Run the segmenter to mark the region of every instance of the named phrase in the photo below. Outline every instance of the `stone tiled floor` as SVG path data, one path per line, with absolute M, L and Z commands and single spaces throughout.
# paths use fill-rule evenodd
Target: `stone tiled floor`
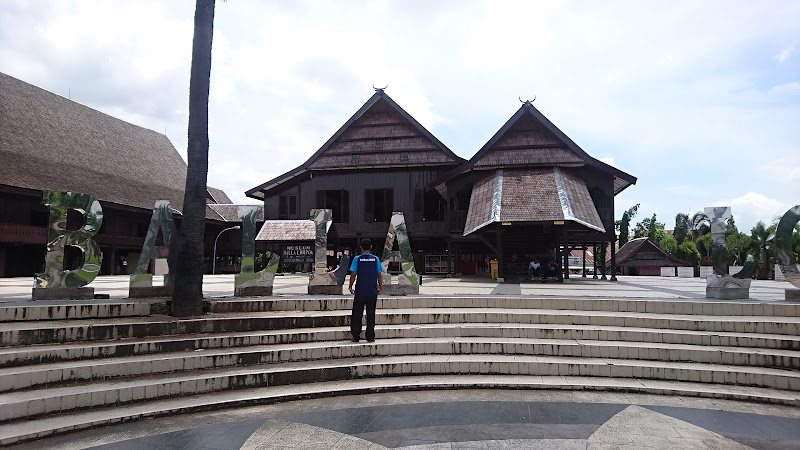
M 465 390 L 450 391 L 403 392 L 327 398 L 151 419 L 70 434 L 25 444 L 24 448 L 163 449 L 382 449 L 386 448 L 425 449 L 475 448 L 566 449 L 800 449 L 800 412 L 795 408 L 721 400 L 592 392 Z
M 574 276 L 563 283 L 544 283 L 524 281 L 518 284 L 497 283 L 486 276 L 471 276 L 447 278 L 439 276 L 423 276 L 423 283 L 420 289 L 420 295 L 521 295 L 541 297 L 620 298 L 643 299 L 705 299 L 705 280 L 698 278 L 682 278 L 619 276 L 617 282 Z M 0 304 L 16 303 L 30 301 L 33 278 L 6 278 L 0 280 Z M 751 285 L 750 300 L 773 301 L 784 301 L 784 290 L 794 288 L 790 283 L 766 280 L 754 280 Z M 89 286 L 94 288 L 96 294 L 108 294 L 115 299 L 127 297 L 129 276 L 98 276 Z M 275 277 L 274 296 L 307 294 L 308 276 L 301 274 L 288 275 Z M 224 297 L 233 295 L 233 275 L 205 275 L 203 289 L 206 297 Z M 154 286 L 162 283 L 161 277 L 154 277 Z

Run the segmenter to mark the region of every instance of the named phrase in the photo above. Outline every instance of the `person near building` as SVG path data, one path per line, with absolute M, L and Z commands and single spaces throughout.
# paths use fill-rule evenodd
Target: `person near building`
M 541 269 L 541 265 L 538 258 L 534 258 L 529 264 L 529 267 L 528 267 L 531 280 L 542 277 Z
M 375 314 L 378 294 L 382 291 L 383 282 L 381 277 L 382 267 L 378 257 L 370 253 L 372 242 L 365 238 L 360 241 L 361 254 L 354 258 L 350 267 L 351 274 L 349 282 L 349 291 L 354 297 L 351 319 L 352 342 L 359 342 L 362 325 L 362 316 L 366 307 L 367 322 L 365 336 L 368 342 L 375 342 Z

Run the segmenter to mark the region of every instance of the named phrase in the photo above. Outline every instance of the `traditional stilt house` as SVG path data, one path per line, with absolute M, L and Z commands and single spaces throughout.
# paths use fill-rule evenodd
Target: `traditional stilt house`
M 458 262 L 461 247 L 470 246 L 477 238 L 500 260 L 500 276 L 514 277 L 526 273 L 527 263 L 537 256 L 546 268 L 557 268 L 558 277 L 570 275 L 560 267 L 568 267 L 567 257 L 571 249 L 597 246 L 614 240 L 614 196 L 636 182 L 636 178 L 590 156 L 545 117 L 529 102 L 525 102 L 491 139 L 466 163 L 434 182 L 435 187 L 453 206 L 453 227 L 448 238 L 451 248 L 455 247 Z
M 346 250 L 356 250 L 360 238 L 370 238 L 379 249 L 385 238 L 393 211 L 403 211 L 408 232 L 412 237 L 416 264 L 419 270 L 425 265 L 423 254 L 444 254 L 448 229 L 447 203 L 429 184 L 464 162 L 379 88 L 372 97 L 314 154 L 302 165 L 246 192 L 249 197 L 264 200 L 266 219 L 307 219 L 312 208 L 330 208 L 333 213 L 333 223 L 328 236 L 329 250 L 333 254 Z
M 355 248 L 362 237 L 371 237 L 376 244 L 383 240 L 392 211 L 404 211 L 415 256 L 415 264 L 420 273 L 471 273 L 488 269 L 488 259 L 500 260 L 500 275 L 513 277 L 525 273 L 529 261 L 537 256 L 554 277 L 568 276 L 567 256 L 571 250 L 599 246 L 614 240 L 614 196 L 636 181 L 635 177 L 591 157 L 547 119 L 529 101 L 468 161 L 459 158 L 392 100 L 384 91 L 379 89 L 309 160 L 295 169 L 248 191 L 250 197 L 264 200 L 266 219 L 305 219 L 313 207 L 333 209 L 333 225 L 329 234 L 330 253 Z
M 178 224 L 182 207 L 187 166 L 165 134 L 131 124 L 7 75 L 0 73 L 0 277 L 29 276 L 44 269 L 49 209 L 42 204 L 43 190 L 69 191 L 88 194 L 100 201 L 104 214 L 102 225 L 95 238 L 103 255 L 101 274 L 127 274 L 136 266 L 156 200 L 169 200 Z M 224 192 L 209 187 L 207 198 L 210 205 L 207 210 L 206 251 L 209 273 L 213 242 L 219 232 L 238 220 L 235 210 L 216 205 L 231 202 Z M 227 233 L 218 243 L 221 255 L 241 256 L 241 234 Z M 72 270 L 81 259 L 80 250 L 68 246 L 65 265 Z M 69 215 L 68 228 L 82 227 L 82 215 Z

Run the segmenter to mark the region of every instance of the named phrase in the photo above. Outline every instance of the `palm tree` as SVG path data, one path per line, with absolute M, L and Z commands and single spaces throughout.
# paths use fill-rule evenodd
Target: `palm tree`
M 177 316 L 201 315 L 203 311 L 202 281 L 205 267 L 204 258 L 204 242 L 209 140 L 208 135 L 208 109 L 215 0 L 196 0 L 190 83 L 188 138 L 188 164 L 177 260 L 171 314 Z
M 758 221 L 751 231 L 751 238 L 755 251 L 762 251 L 762 264 L 764 276 L 768 280 L 770 277 L 769 256 L 768 251 L 769 243 L 772 238 L 771 234 L 775 231 L 771 230 L 774 226 L 767 227 L 763 221 Z

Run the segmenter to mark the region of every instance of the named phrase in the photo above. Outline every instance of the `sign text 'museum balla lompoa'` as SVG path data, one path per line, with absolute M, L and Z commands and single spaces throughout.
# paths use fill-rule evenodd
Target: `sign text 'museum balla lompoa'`
M 284 263 L 312 263 L 314 260 L 314 254 L 310 245 L 287 245 L 283 251 L 283 259 Z

